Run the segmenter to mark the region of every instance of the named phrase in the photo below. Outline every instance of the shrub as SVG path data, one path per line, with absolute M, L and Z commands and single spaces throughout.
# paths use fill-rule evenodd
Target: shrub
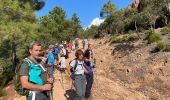
M 125 36 L 112 36 L 111 41 L 111 43 L 120 43 L 126 41 L 128 37 L 124 35 Z
M 2 90 L 4 89 L 0 87 L 0 97 L 5 96 L 6 95 L 6 91 L 4 90 Z
M 128 34 L 133 34 L 135 32 L 131 30 L 130 31 L 129 29 Z
M 169 24 L 160 31 L 162 32 L 170 32 L 170 24 Z
M 137 38 L 134 36 L 130 35 L 127 40 L 128 41 L 135 41 Z
M 149 45 L 151 43 L 157 42 L 161 40 L 161 36 L 160 35 L 155 33 L 151 33 L 148 37 L 148 41 Z
M 164 51 L 166 52 L 170 52 L 170 45 L 166 45 Z
M 158 43 L 152 52 L 153 53 L 158 52 L 164 49 L 165 45 L 162 43 Z

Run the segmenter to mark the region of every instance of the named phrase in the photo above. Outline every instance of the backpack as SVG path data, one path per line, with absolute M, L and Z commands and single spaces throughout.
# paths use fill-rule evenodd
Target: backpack
M 41 69 L 44 71 L 46 71 L 44 67 L 40 64 L 35 65 L 29 58 L 25 58 L 23 61 L 23 62 L 27 62 L 28 63 L 29 71 L 29 75 L 30 73 L 29 77 L 29 81 L 36 84 L 40 85 L 44 84 L 43 83 L 40 77 L 36 77 L 39 76 L 41 73 Z M 16 68 L 15 73 L 14 83 L 15 85 L 15 91 L 19 94 L 25 96 L 29 95 L 29 89 L 26 89 L 22 87 L 20 80 L 20 76 L 19 72 L 21 67 L 21 64 L 18 64 L 20 65 Z M 39 66 L 41 67 L 38 67 Z
M 29 90 L 22 87 L 20 80 L 20 73 L 19 75 L 20 68 L 22 63 L 18 64 L 20 65 L 15 69 L 15 72 L 14 83 L 15 91 L 19 94 L 25 96 L 29 95 Z M 33 63 L 29 61 L 28 58 L 26 58 L 23 60 L 23 62 L 27 62 L 29 64 Z
M 77 68 L 78 62 L 75 58 L 76 64 L 75 62 L 75 66 L 70 68 L 71 75 L 70 76 L 73 81 L 75 78 L 75 74 L 74 76 L 75 72 L 76 68 Z M 70 62 L 69 65 L 71 62 L 70 60 Z
M 65 59 L 68 59 L 68 50 L 66 48 L 66 54 L 64 55 Z

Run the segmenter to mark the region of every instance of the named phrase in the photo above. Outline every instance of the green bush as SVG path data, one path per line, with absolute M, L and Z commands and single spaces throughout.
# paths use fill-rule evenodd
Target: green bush
M 0 97 L 5 96 L 6 95 L 6 91 L 4 90 L 2 90 L 4 89 L 0 87 Z
M 130 31 L 129 29 L 128 34 L 133 34 L 135 32 L 131 30 Z
M 162 43 L 158 43 L 152 52 L 154 52 L 152 53 L 158 52 L 164 49 L 165 45 Z
M 128 41 L 135 41 L 137 38 L 134 36 L 130 35 L 127 40 Z
M 151 43 L 157 42 L 161 40 L 161 36 L 159 34 L 153 33 L 149 35 L 148 37 L 148 41 L 149 45 Z
M 170 24 L 169 24 L 160 31 L 162 32 L 170 32 Z
M 170 52 L 170 45 L 166 45 L 164 49 L 165 52 Z
M 125 41 L 126 39 L 126 37 L 125 36 L 121 37 L 112 36 L 111 41 L 111 43 L 120 43 Z

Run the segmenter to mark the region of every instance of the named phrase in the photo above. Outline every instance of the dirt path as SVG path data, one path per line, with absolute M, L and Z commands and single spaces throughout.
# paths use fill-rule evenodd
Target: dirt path
M 94 82 L 92 92 L 92 96 L 90 100 L 147 100 L 148 98 L 141 93 L 134 90 L 129 89 L 129 88 L 122 84 L 121 83 L 116 77 L 111 79 L 106 75 L 107 67 L 105 64 L 111 64 L 112 60 L 111 54 L 109 57 L 110 50 L 112 48 L 107 45 L 102 45 L 101 41 L 92 40 L 91 42 L 92 44 L 94 54 L 97 59 L 97 65 L 95 71 L 94 78 Z M 71 90 L 71 81 L 67 75 L 68 74 L 61 74 L 57 69 L 55 72 L 55 81 L 53 90 L 53 94 L 54 100 L 72 100 L 67 98 L 74 94 L 72 94 L 73 90 Z M 25 97 L 20 97 L 22 96 L 15 95 L 15 96 L 14 100 L 25 100 Z M 74 58 L 74 55 L 75 51 L 74 51 L 70 54 L 70 58 L 67 61 L 67 65 L 69 61 Z M 101 52 L 105 51 L 104 52 L 104 53 Z M 109 55 L 106 55 L 107 54 Z M 108 59 L 110 60 L 107 60 Z

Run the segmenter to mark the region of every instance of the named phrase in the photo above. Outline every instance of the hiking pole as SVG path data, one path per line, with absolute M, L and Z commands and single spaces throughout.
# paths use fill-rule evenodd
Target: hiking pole
M 64 85 L 62 72 L 60 70 L 61 77 L 61 81 L 60 82 L 63 89 L 64 90 L 65 90 Z
M 53 87 L 52 90 L 50 92 L 50 100 L 53 100 Z M 53 84 L 52 83 L 52 85 L 53 85 Z
M 71 84 L 72 82 L 71 86 L 71 89 L 73 89 L 74 85 L 74 81 L 72 80 Z

